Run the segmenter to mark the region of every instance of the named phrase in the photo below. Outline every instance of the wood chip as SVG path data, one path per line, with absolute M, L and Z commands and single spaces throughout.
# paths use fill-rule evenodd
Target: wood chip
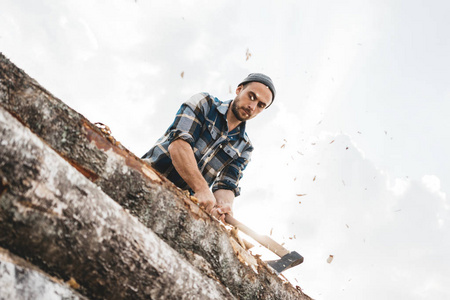
M 80 287 L 80 286 L 72 276 L 67 282 L 67 285 L 68 283 L 70 287 L 74 289 L 79 289 Z
M 333 259 L 333 255 L 329 255 L 328 259 L 327 257 L 327 262 L 330 263 L 331 263 Z
M 246 56 L 246 61 L 248 61 L 252 54 L 250 53 L 248 48 L 247 47 Z

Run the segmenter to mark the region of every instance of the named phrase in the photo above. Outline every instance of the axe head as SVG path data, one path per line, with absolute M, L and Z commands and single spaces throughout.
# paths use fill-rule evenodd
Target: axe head
M 278 260 L 266 261 L 266 263 L 270 266 L 279 274 L 284 271 L 290 268 L 298 265 L 302 263 L 304 259 L 300 254 L 295 251 L 293 251 L 285 255 Z

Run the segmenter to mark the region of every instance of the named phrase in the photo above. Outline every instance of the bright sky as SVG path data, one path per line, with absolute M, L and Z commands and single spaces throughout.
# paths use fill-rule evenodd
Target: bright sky
M 303 264 L 284 273 L 288 278 L 314 299 L 450 299 L 450 203 L 448 197 L 450 182 L 450 136 L 448 122 L 450 107 L 450 1 L 369 1 L 365 0 L 331 1 L 154 1 L 134 0 L 60 1 L 54 0 L 32 1 L 1 0 L 0 19 L 0 51 L 52 93 L 93 122 L 102 122 L 111 128 L 113 136 L 138 156 L 143 155 L 171 123 L 180 104 L 195 93 L 206 91 L 223 100 L 231 99 L 237 84 L 251 72 L 262 72 L 272 77 L 278 92 L 274 105 L 248 124 L 248 133 L 255 147 L 253 158 L 241 181 L 242 195 L 235 201 L 235 216 L 248 226 L 281 242 L 306 257 Z M 326 262 L 331 254 L 334 261 Z

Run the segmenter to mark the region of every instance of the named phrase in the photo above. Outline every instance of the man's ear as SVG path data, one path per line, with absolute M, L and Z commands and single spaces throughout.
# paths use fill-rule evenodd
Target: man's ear
M 240 95 L 239 94 L 243 89 L 243 85 L 239 85 L 236 89 L 236 95 Z

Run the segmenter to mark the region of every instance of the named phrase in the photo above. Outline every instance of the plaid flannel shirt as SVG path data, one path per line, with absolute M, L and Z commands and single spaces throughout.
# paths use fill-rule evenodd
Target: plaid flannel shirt
M 157 170 L 182 189 L 190 189 L 175 169 L 172 163 L 168 149 L 170 143 L 177 139 L 182 139 L 191 145 L 200 171 L 213 192 L 219 189 L 225 189 L 233 191 L 236 197 L 240 194 L 239 182 L 250 159 L 253 147 L 245 131 L 245 121 L 232 131 L 228 132 L 226 116 L 231 100 L 223 102 L 207 93 L 201 93 L 193 96 L 186 102 L 182 104 L 173 123 L 166 132 L 157 142 L 143 157 Z

